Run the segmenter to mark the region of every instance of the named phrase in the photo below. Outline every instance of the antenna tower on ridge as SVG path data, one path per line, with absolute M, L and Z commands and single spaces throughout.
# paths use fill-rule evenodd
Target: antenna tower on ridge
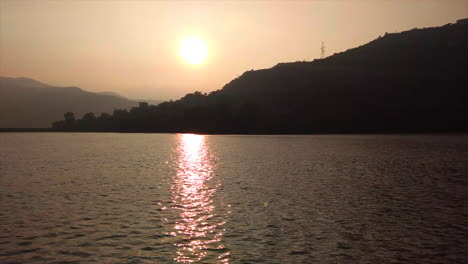
M 321 58 L 322 60 L 325 56 L 325 48 L 324 43 L 322 40 L 321 53 Z

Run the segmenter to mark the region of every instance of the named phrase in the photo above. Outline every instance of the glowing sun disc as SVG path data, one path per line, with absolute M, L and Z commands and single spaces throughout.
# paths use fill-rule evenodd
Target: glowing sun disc
M 208 51 L 206 46 L 204 42 L 199 38 L 193 37 L 189 37 L 184 39 L 181 43 L 180 48 L 180 54 L 183 59 L 188 63 L 193 64 L 200 64 L 204 62 L 206 57 L 207 57 Z

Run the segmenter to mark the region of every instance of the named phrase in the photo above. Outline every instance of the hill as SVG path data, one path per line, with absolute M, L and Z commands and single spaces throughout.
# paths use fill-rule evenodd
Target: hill
M 468 19 L 440 27 L 410 30 L 406 32 L 387 34 L 362 46 L 323 59 L 307 62 L 281 63 L 271 68 L 246 72 L 226 85 L 220 90 L 207 94 L 196 92 L 173 102 L 166 102 L 156 106 L 143 104 L 128 111 L 118 111 L 105 120 L 83 120 L 79 122 L 56 122 L 54 128 L 58 130 L 71 131 L 177 132 L 224 133 L 337 133 L 386 132 L 447 132 L 468 131 L 467 104 L 468 70 Z
M 125 98 L 125 97 L 115 92 L 109 91 L 105 91 L 103 92 L 98 92 L 98 94 L 113 96 L 118 97 Z
M 77 87 L 58 87 L 49 85 L 27 78 L 14 78 L 0 77 L 0 128 L 34 128 L 49 127 L 52 122 L 62 118 L 65 112 L 71 111 L 80 117 L 86 113 L 92 111 L 97 113 L 106 112 L 110 113 L 117 108 L 130 108 L 138 103 L 124 98 L 111 95 L 105 95 L 85 91 Z
M 106 91 L 104 92 L 99 92 L 99 94 L 110 95 L 114 96 L 128 99 L 132 101 L 141 102 L 146 102 L 149 104 L 153 105 L 157 105 L 165 101 L 161 100 L 153 99 L 134 99 L 132 98 L 130 99 L 117 93 L 110 91 Z

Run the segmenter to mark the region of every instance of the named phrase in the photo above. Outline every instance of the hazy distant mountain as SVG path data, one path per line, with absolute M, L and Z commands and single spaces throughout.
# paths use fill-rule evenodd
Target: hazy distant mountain
M 118 112 L 104 121 L 56 123 L 56 128 L 67 130 L 83 130 L 177 132 L 226 133 L 336 133 L 359 132 L 407 132 L 468 131 L 468 18 L 456 23 L 434 28 L 416 29 L 400 33 L 387 34 L 365 45 L 323 59 L 309 62 L 281 63 L 270 69 L 250 71 L 233 80 L 221 89 L 207 95 L 199 92 L 189 94 L 174 102 L 166 102 L 156 106 L 143 105 L 128 112 Z
M 130 99 L 119 94 L 115 92 L 107 91 L 104 92 L 99 92 L 99 94 L 108 95 L 124 98 L 128 99 L 132 101 L 141 102 L 145 102 L 152 105 L 157 105 L 165 101 L 161 100 L 153 99 Z
M 115 92 L 109 91 L 105 91 L 103 92 L 98 92 L 98 94 L 107 95 L 118 97 L 125 98 L 127 98 Z
M 115 108 L 129 108 L 138 104 L 136 101 L 132 101 L 118 96 L 94 93 L 85 91 L 77 87 L 57 87 L 49 85 L 27 78 L 14 78 L 0 77 L 0 127 L 18 128 L 25 127 L 31 128 L 36 127 L 49 127 L 53 121 L 63 118 L 63 114 L 69 111 L 74 112 L 77 118 L 88 112 L 94 112 L 97 116 L 102 112 L 112 113 Z
M 165 101 L 161 100 L 153 99 L 137 99 L 133 101 L 142 102 L 146 102 L 151 105 L 157 105 Z

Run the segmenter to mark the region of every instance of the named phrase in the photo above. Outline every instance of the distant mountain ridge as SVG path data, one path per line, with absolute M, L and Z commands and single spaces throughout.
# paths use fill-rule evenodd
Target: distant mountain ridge
M 108 95 L 124 98 L 126 98 L 133 101 L 140 102 L 146 102 L 149 104 L 153 105 L 157 105 L 165 101 L 161 100 L 151 99 L 134 99 L 128 98 L 119 94 L 115 92 L 107 91 L 104 92 L 99 92 L 99 94 Z
M 103 92 L 98 92 L 98 94 L 107 95 L 118 97 L 125 98 L 127 98 L 115 92 L 109 91 L 105 91 Z
M 10 86 L 21 87 L 34 87 L 38 88 L 45 87 L 49 87 L 51 86 L 43 83 L 29 78 L 21 77 L 12 78 L 8 77 L 1 77 L 0 75 L 0 87 L 6 87 Z
M 137 101 L 127 99 L 115 93 L 109 92 L 102 94 L 85 91 L 77 87 L 61 87 L 48 85 L 32 79 L 22 77 L 16 78 L 0 77 L 0 128 L 34 128 L 49 127 L 53 121 L 63 118 L 63 114 L 69 111 L 74 112 L 78 118 L 89 112 L 94 112 L 97 116 L 103 112 L 112 113 L 114 109 L 128 109 L 139 104 Z

